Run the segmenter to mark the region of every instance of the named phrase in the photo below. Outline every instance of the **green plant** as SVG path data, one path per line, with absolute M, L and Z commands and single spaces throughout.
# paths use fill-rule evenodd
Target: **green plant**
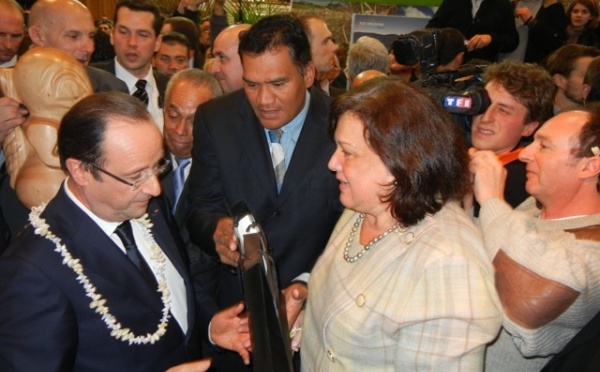
M 269 1 L 230 0 L 225 3 L 225 9 L 228 14 L 231 23 L 240 23 L 255 24 L 260 19 L 266 16 L 288 12 L 290 11 L 290 3 L 285 4 Z

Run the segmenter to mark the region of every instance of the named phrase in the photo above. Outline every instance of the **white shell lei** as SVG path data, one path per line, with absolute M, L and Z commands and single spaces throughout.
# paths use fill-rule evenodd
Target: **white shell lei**
M 50 226 L 40 216 L 46 206 L 46 202 L 37 207 L 33 207 L 29 215 L 29 219 L 34 229 L 35 234 L 42 236 L 55 244 L 55 251 L 60 253 L 63 258 L 62 263 L 72 269 L 77 275 L 77 281 L 82 284 L 87 297 L 91 298 L 90 308 L 100 315 L 110 331 L 110 335 L 118 340 L 131 344 L 154 344 L 166 333 L 169 320 L 171 307 L 170 292 L 166 282 L 165 269 L 165 256 L 155 241 L 150 229 L 153 225 L 146 214 L 136 220 L 142 225 L 144 237 L 151 243 L 151 264 L 156 270 L 158 278 L 158 291 L 161 295 L 163 305 L 162 316 L 155 332 L 151 334 L 141 335 L 136 335 L 128 328 L 124 328 L 110 312 L 109 306 L 105 306 L 107 301 L 101 294 L 97 293 L 97 289 L 85 274 L 79 259 L 73 258 L 66 246 L 61 243 L 61 239 L 50 231 Z

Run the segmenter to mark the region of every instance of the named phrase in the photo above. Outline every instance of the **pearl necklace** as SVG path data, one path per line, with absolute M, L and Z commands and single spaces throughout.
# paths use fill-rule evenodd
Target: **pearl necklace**
M 32 208 L 29 217 L 31 224 L 34 228 L 34 233 L 43 237 L 55 244 L 55 251 L 61 254 L 63 258 L 62 263 L 72 269 L 77 276 L 77 281 L 83 286 L 87 297 L 91 298 L 90 306 L 102 319 L 110 331 L 110 335 L 118 340 L 131 344 L 154 344 L 166 333 L 169 320 L 171 307 L 170 292 L 166 280 L 165 267 L 166 257 L 155 241 L 150 229 L 153 225 L 146 214 L 135 220 L 141 224 L 144 236 L 151 244 L 151 252 L 150 261 L 157 270 L 158 282 L 158 291 L 161 295 L 163 305 L 162 316 L 155 332 L 151 334 L 139 335 L 134 334 L 132 330 L 122 325 L 115 316 L 111 313 L 106 300 L 86 275 L 82 264 L 79 259 L 73 257 L 60 238 L 50 231 L 50 227 L 40 215 L 46 207 L 46 202 L 41 205 Z
M 359 214 L 358 218 L 354 224 L 352 228 L 345 247 L 343 251 L 343 259 L 349 263 L 353 263 L 357 261 L 363 257 L 375 244 L 384 238 L 390 233 L 398 229 L 398 223 L 396 223 L 390 228 L 386 231 L 380 235 L 374 238 L 355 255 L 350 257 L 349 250 L 356 234 L 364 217 L 364 214 Z

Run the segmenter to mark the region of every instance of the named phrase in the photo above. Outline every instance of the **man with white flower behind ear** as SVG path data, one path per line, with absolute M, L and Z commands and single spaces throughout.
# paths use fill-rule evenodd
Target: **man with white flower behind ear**
M 0 370 L 21 371 L 164 371 L 172 367 L 187 368 L 200 354 L 199 337 L 203 337 L 220 346 L 238 351 L 245 361 L 249 360 L 247 324 L 241 303 L 216 314 L 216 306 L 203 290 L 192 286 L 185 259 L 181 255 L 181 244 L 159 199 L 154 199 L 162 192 L 158 178 L 169 165 L 164 159 L 162 136 L 144 106 L 135 98 L 123 93 L 103 93 L 80 100 L 63 118 L 57 141 L 61 165 L 68 175 L 56 197 L 46 205 L 34 207 L 30 215 L 30 226 L 15 240 L 0 260 L 0 356 Z M 195 370 L 206 370 L 211 361 L 196 361 Z

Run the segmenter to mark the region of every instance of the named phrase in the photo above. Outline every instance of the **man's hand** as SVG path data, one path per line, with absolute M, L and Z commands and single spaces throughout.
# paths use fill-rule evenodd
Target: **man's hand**
M 178 13 L 183 14 L 185 13 L 185 9 L 187 9 L 191 11 L 198 11 L 201 4 L 202 4 L 208 1 L 209 0 L 181 0 L 179 4 L 177 9 Z
M 304 315 L 304 305 L 308 295 L 308 288 L 302 283 L 295 282 L 282 291 L 284 297 L 286 309 L 287 320 L 290 327 L 290 336 L 292 339 L 292 350 L 298 351 L 299 349 L 301 338 L 301 331 Z
M 24 124 L 26 120 L 26 115 L 28 114 L 28 110 L 21 106 L 20 103 L 13 99 L 8 97 L 2 97 L 0 100 L 0 144 L 2 144 L 5 138 L 8 131 L 13 128 L 20 125 Z
M 466 45 L 468 51 L 471 51 L 481 49 L 487 46 L 492 42 L 492 38 L 491 35 L 485 34 L 477 34 L 479 35 L 474 35 L 469 41 L 468 39 L 467 47 Z
M 211 364 L 211 359 L 203 359 L 192 362 L 181 364 L 170 368 L 165 372 L 203 372 L 208 371 Z
M 473 177 L 473 185 L 475 197 L 481 206 L 489 199 L 493 198 L 504 199 L 504 192 L 507 172 L 496 156 L 492 151 L 479 151 L 472 147 L 469 151 L 469 155 L 471 159 L 469 165 L 469 169 Z
M 514 14 L 515 16 L 515 18 L 520 18 L 523 23 L 527 22 L 532 17 L 531 13 L 529 9 L 525 7 L 520 8 L 516 9 Z
M 220 311 L 212 318 L 210 328 L 210 337 L 215 344 L 224 348 L 238 352 L 247 366 L 250 362 L 250 357 L 249 350 L 251 350 L 251 343 L 249 331 L 248 319 L 244 311 L 244 304 L 241 302 L 233 306 Z
M 213 240 L 215 244 L 215 249 L 219 256 L 221 262 L 230 266 L 237 267 L 238 261 L 240 255 L 237 251 L 237 240 L 233 230 L 233 219 L 228 217 L 219 220 L 215 229 L 213 236 Z

